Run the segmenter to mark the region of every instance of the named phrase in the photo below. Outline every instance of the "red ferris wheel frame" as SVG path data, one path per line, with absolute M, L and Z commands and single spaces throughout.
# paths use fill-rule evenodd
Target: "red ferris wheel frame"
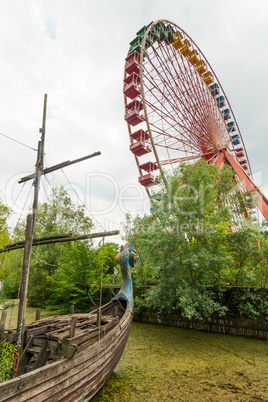
M 159 20 L 144 27 L 137 32 L 136 36 L 130 43 L 130 48 L 126 58 L 124 79 L 125 115 L 131 142 L 130 149 L 135 158 L 140 175 L 139 182 L 146 188 L 147 194 L 151 195 L 150 188 L 154 183 L 153 171 L 159 169 L 165 183 L 165 175 L 163 167 L 173 168 L 182 161 L 194 161 L 201 158 L 215 164 L 220 165 L 224 163 L 231 165 L 247 190 L 251 191 L 255 190 L 258 200 L 258 206 L 264 217 L 268 220 L 268 200 L 253 182 L 251 169 L 247 153 L 241 133 L 230 104 L 224 91 L 216 75 L 205 56 L 195 43 L 184 30 L 169 21 Z

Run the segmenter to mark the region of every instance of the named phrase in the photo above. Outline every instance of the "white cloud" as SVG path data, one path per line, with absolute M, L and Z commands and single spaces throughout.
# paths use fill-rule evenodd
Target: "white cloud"
M 128 130 L 124 121 L 123 88 L 124 60 L 128 51 L 129 43 L 142 26 L 158 19 L 168 19 L 183 28 L 193 39 L 205 54 L 219 78 L 229 99 L 239 124 L 254 172 L 262 171 L 263 189 L 268 195 L 267 136 L 268 125 L 267 110 L 268 105 L 266 69 L 268 58 L 266 40 L 268 32 L 267 20 L 268 6 L 265 0 L 250 1 L 228 0 L 221 2 L 210 0 L 199 1 L 169 0 L 164 2 L 157 0 L 138 1 L 119 0 L 96 2 L 89 0 L 47 0 L 11 0 L 7 2 L 2 1 L 0 20 L 1 28 L 0 42 L 1 47 L 0 84 L 0 131 L 31 146 L 36 147 L 42 120 L 43 94 L 48 93 L 47 131 L 45 149 L 48 166 L 70 159 L 75 159 L 98 150 L 102 151 L 102 156 L 65 169 L 68 179 L 85 193 L 87 176 L 91 171 L 111 175 L 117 181 L 119 192 L 128 184 L 136 186 L 138 175 L 134 159 L 129 150 Z M 5 201 L 6 191 L 12 178 L 33 171 L 36 157 L 34 152 L 0 136 L 1 179 L 0 196 Z M 88 196 L 93 204 L 103 207 L 108 203 L 112 191 L 97 185 Z M 117 224 L 125 218 L 119 202 L 117 207 L 109 213 L 109 221 Z M 59 172 L 54 175 L 54 182 L 68 186 L 63 175 Z M 12 182 L 14 197 L 20 186 Z M 143 207 L 143 202 L 137 202 L 137 214 Z M 128 207 L 135 210 L 135 203 L 131 202 Z M 141 188 L 145 202 L 147 193 Z

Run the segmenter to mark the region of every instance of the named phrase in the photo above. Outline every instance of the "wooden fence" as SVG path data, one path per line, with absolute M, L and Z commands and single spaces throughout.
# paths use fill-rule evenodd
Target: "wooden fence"
M 134 321 L 178 327 L 182 328 L 193 329 L 207 332 L 227 334 L 237 336 L 242 336 L 268 340 L 268 322 L 264 321 L 260 322 L 256 321 L 243 320 L 227 319 L 214 319 L 198 321 L 200 320 L 189 320 L 180 316 L 172 315 L 174 316 L 160 316 L 153 313 L 146 312 L 134 315 Z

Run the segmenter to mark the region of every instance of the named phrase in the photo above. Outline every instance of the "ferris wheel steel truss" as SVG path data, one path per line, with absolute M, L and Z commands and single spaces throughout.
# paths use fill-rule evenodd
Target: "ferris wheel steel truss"
M 155 184 L 153 172 L 158 168 L 165 183 L 165 169 L 171 170 L 183 161 L 196 161 L 201 158 L 210 163 L 222 166 L 225 162 L 233 167 L 241 181 L 241 189 L 254 190 L 258 199 L 258 206 L 264 217 L 268 220 L 268 201 L 253 181 L 249 159 L 239 127 L 228 99 L 216 75 L 205 56 L 196 44 L 187 34 L 184 30 L 169 21 L 160 20 L 151 23 L 138 31 L 135 38 L 130 42 L 130 48 L 126 58 L 124 80 L 125 116 L 130 137 L 130 149 L 134 156 L 139 170 L 139 182 L 146 188 L 147 194 L 151 196 L 150 187 Z

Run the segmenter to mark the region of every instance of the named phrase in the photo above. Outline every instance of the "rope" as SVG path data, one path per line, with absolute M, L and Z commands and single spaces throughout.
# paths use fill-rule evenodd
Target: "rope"
M 14 234 L 19 224 L 26 206 L 26 204 L 28 201 L 30 194 L 32 190 L 31 186 L 30 188 L 24 204 L 20 215 L 17 223 L 15 227 L 13 232 L 13 236 L 11 237 L 10 242 L 11 242 L 14 237 Z M 25 181 L 20 191 L 11 208 L 12 209 L 13 209 L 15 204 L 21 193 L 26 183 Z
M 23 143 L 8 136 L 2 133 L 0 133 L 1 136 L 2 134 L 2 136 L 11 140 L 30 149 L 36 151 L 38 150 L 36 149 L 31 147 Z
M 90 300 L 96 309 L 98 309 L 98 307 L 92 298 L 89 292 L 87 290 L 87 294 L 90 299 Z
M 44 264 L 50 266 L 56 267 L 60 265 L 61 264 L 51 264 L 47 263 L 43 260 L 38 257 L 37 254 L 35 254 L 32 250 L 32 253 L 36 258 L 38 260 Z
M 123 311 L 127 311 L 125 309 L 118 298 L 117 297 L 112 290 L 112 288 L 110 288 L 111 291 L 114 297 L 121 307 L 122 307 Z
M 82 200 L 81 199 L 76 191 L 73 187 L 69 180 L 68 179 L 63 169 L 61 169 L 61 170 L 67 181 L 70 186 L 83 206 L 91 216 L 104 231 L 106 231 L 106 230 L 101 224 L 89 210 Z
M 22 259 L 21 264 L 18 264 L 16 279 L 17 279 L 16 286 L 18 286 L 17 299 L 17 300 L 19 299 L 20 289 L 20 284 L 18 284 L 19 278 L 20 277 L 19 272 L 19 266 L 22 266 L 23 262 L 23 256 L 22 254 Z M 11 325 L 11 321 L 13 313 L 14 307 L 14 301 L 13 299 L 12 305 L 11 312 L 9 320 L 8 329 L 10 329 Z
M 99 329 L 98 332 L 98 355 L 96 367 L 96 371 L 98 368 L 99 357 L 100 351 L 100 337 L 101 325 L 98 324 L 101 324 L 101 312 L 102 294 L 102 288 L 103 270 L 103 264 L 104 246 L 104 236 L 102 242 L 103 242 L 102 253 L 102 259 L 101 276 L 100 293 L 99 307 L 98 311 L 97 320 L 97 324 Z M 98 321 L 99 318 L 99 323 Z
M 62 241 L 61 246 L 59 258 L 59 261 L 58 266 L 60 266 L 61 259 L 63 248 L 63 243 Z
M 99 304 L 101 309 L 102 299 L 102 288 L 103 272 L 103 267 L 104 251 L 104 236 L 102 242 L 103 242 L 102 249 L 102 260 L 101 275 L 100 293 L 100 299 Z

